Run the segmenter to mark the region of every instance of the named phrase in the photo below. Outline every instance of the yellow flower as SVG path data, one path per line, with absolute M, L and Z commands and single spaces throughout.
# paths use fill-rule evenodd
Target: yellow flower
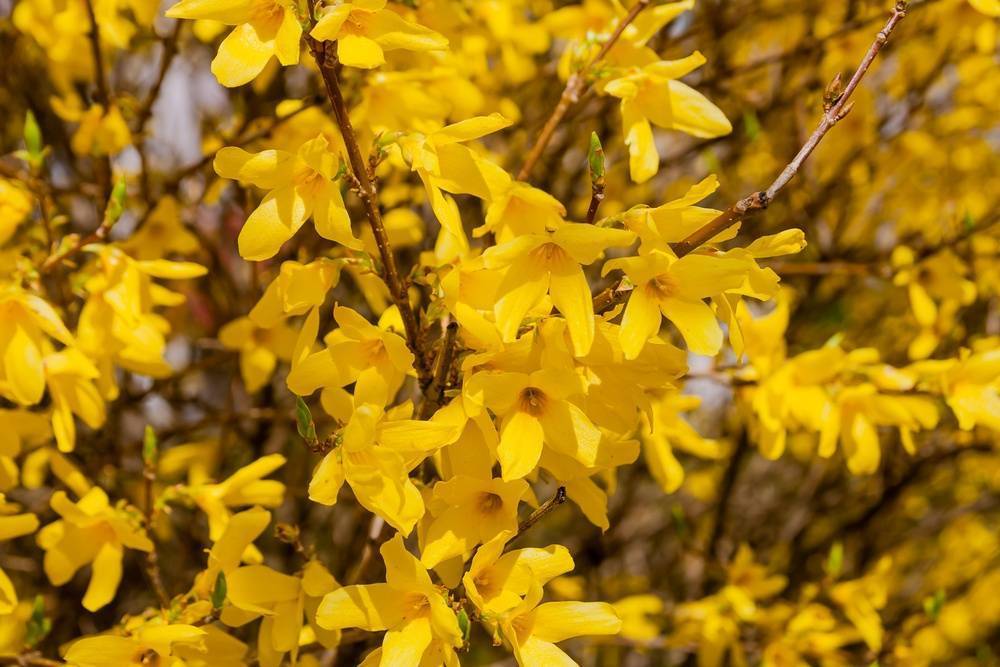
M 274 327 L 287 317 L 304 314 L 312 308 L 323 305 L 329 290 L 338 283 L 342 264 L 331 260 L 321 258 L 307 264 L 291 261 L 283 262 L 278 275 L 268 286 L 263 295 L 247 316 L 258 327 L 269 328 Z
M 92 429 L 97 429 L 104 423 L 106 416 L 105 403 L 95 384 L 100 375 L 98 370 L 88 358 L 75 348 L 67 348 L 59 352 L 48 355 L 45 359 L 45 368 L 46 378 L 52 400 L 52 428 L 59 450 L 63 452 L 71 452 L 75 447 L 76 428 L 74 421 L 74 413 Z
M 17 505 L 5 501 L 3 494 L 0 494 L 0 541 L 4 541 L 34 533 L 38 529 L 39 523 L 38 518 L 33 514 L 29 513 L 15 514 L 19 509 Z M 0 567 L 0 616 L 13 613 L 18 605 L 18 599 L 14 586 L 4 571 Z
M 122 560 L 125 547 L 147 552 L 154 547 L 139 525 L 139 513 L 126 507 L 111 506 L 103 489 L 94 487 L 76 503 L 71 502 L 63 491 L 56 491 L 50 500 L 50 507 L 63 518 L 43 527 L 37 534 L 37 542 L 45 552 L 43 564 L 45 573 L 53 585 L 61 586 L 69 582 L 78 569 L 92 563 L 91 579 L 82 603 L 87 610 L 95 611 L 107 605 L 114 597 L 122 576 Z
M 8 288 L 0 292 L 0 395 L 23 406 L 34 405 L 41 400 L 45 390 L 45 374 L 43 357 L 53 350 L 50 338 L 67 345 L 73 345 L 73 337 L 51 305 L 39 297 L 18 289 Z
M 232 87 L 243 85 L 258 76 L 274 55 L 283 66 L 298 64 L 300 53 L 301 27 L 295 3 L 288 0 L 253 0 L 249 2 L 230 3 L 223 0 L 182 0 L 166 10 L 166 17 L 185 19 L 206 19 L 236 26 L 222 42 L 211 66 L 212 72 L 223 86 Z
M 497 452 L 504 480 L 521 479 L 535 469 L 542 454 L 543 445 L 565 454 L 588 466 L 595 465 L 601 434 L 582 410 L 569 399 L 583 394 L 583 387 L 579 376 L 572 371 L 544 369 L 529 374 L 508 372 L 483 372 L 473 375 L 466 384 L 465 397 L 474 405 L 487 407 L 501 419 L 499 444 Z
M 59 116 L 65 120 L 80 123 L 71 140 L 71 147 L 74 153 L 82 155 L 114 156 L 132 143 L 132 138 L 127 124 L 117 105 L 112 105 L 106 110 L 101 104 L 93 104 L 84 111 L 81 101 L 74 94 L 64 100 L 53 96 L 51 101 L 54 109 Z
M 359 250 L 361 242 L 353 236 L 350 220 L 340 190 L 337 155 L 329 150 L 329 144 L 323 134 L 301 145 L 296 154 L 280 150 L 267 150 L 252 154 L 238 147 L 225 147 L 217 153 L 214 163 L 215 170 L 221 177 L 250 183 L 269 192 L 247 219 L 238 239 L 239 252 L 243 258 L 254 261 L 267 259 L 275 255 L 283 244 L 292 237 L 311 215 L 317 232 L 325 238 Z
M 486 542 L 504 530 L 515 531 L 518 525 L 517 514 L 518 504 L 530 488 L 523 480 L 504 481 L 497 479 L 486 480 L 460 475 L 434 485 L 434 499 L 444 504 L 445 509 L 437 513 L 427 527 L 420 561 L 427 567 L 431 568 L 448 559 L 468 553 L 474 546 Z
M 884 632 L 879 612 L 886 605 L 889 592 L 889 577 L 892 567 L 892 558 L 887 556 L 879 560 L 873 571 L 859 579 L 837 583 L 830 591 L 831 598 L 839 604 L 850 621 L 857 628 L 868 647 L 875 652 L 880 651 Z
M 491 626 L 499 615 L 517 606 L 533 586 L 542 586 L 554 578 L 571 571 L 574 567 L 574 561 L 565 546 L 553 545 L 543 548 L 522 548 L 503 553 L 505 546 L 514 535 L 514 531 L 503 531 L 478 549 L 462 579 L 466 593 L 481 615 Z
M 230 522 L 231 516 L 229 508 L 250 505 L 260 505 L 266 507 L 277 507 L 284 501 L 285 485 L 277 480 L 268 480 L 262 479 L 284 465 L 286 458 L 279 454 L 271 454 L 262 457 L 243 467 L 219 483 L 203 483 L 177 489 L 181 497 L 190 499 L 206 514 L 209 524 L 209 535 L 213 541 L 218 540 Z
M 168 196 L 159 200 L 151 213 L 139 228 L 126 240 L 121 244 L 121 248 L 129 255 L 139 260 L 148 260 L 161 259 L 172 253 L 184 256 L 192 255 L 202 248 L 198 238 L 186 228 L 181 219 L 179 204 L 175 198 Z
M 604 84 L 604 92 L 620 99 L 624 131 L 630 154 L 630 175 L 635 182 L 645 182 L 659 170 L 659 155 L 654 140 L 651 123 L 666 129 L 675 129 L 699 138 L 708 138 L 722 136 L 732 131 L 732 126 L 721 110 L 701 94 L 685 84 L 676 80 L 700 67 L 706 61 L 700 52 L 696 52 L 686 58 L 673 61 L 660 61 L 626 70 L 622 74 Z
M 417 559 L 406 551 L 402 537 L 398 534 L 382 546 L 380 551 L 386 567 L 386 583 L 379 584 L 346 586 L 327 594 L 319 605 L 316 617 L 320 626 L 329 629 L 360 628 L 372 632 L 387 631 L 382 644 L 381 665 L 419 665 L 423 655 L 435 638 L 453 647 L 462 646 L 462 634 L 455 614 L 450 606 L 445 592 L 433 584 L 426 570 Z
M 741 286 L 750 270 L 750 262 L 698 254 L 691 254 L 678 259 L 670 252 L 654 251 L 646 255 L 610 260 L 604 265 L 604 273 L 618 269 L 623 270 L 634 286 L 622 319 L 620 334 L 621 345 L 627 359 L 634 359 L 649 339 L 659 332 L 662 314 L 678 327 L 690 351 L 698 354 L 716 355 L 722 347 L 723 334 L 712 308 L 702 299 Z
M 673 453 L 675 447 L 691 454 L 708 459 L 717 459 L 722 457 L 721 443 L 702 437 L 679 413 L 697 408 L 701 397 L 668 392 L 660 400 L 653 400 L 648 420 L 641 433 L 646 464 L 654 478 L 665 493 L 672 493 L 681 487 L 684 477 L 684 470 Z
M 354 394 L 358 403 L 368 402 L 384 405 L 395 395 L 406 375 L 412 371 L 413 356 L 402 337 L 372 324 L 354 310 L 339 305 L 334 311 L 334 318 L 340 326 L 325 337 L 325 349 L 307 355 L 295 362 L 287 380 L 290 391 L 304 397 L 321 387 L 342 387 L 355 382 Z
M 359 503 L 370 511 L 380 516 L 403 534 L 409 534 L 424 512 L 424 504 L 420 493 L 409 477 L 409 471 L 435 450 L 455 441 L 461 433 L 461 426 L 439 420 L 425 421 L 406 419 L 388 419 L 383 409 L 376 404 L 352 402 L 350 395 L 342 391 L 331 414 L 347 424 L 338 436 L 339 444 L 327 454 L 317 467 L 309 486 L 309 499 L 325 505 L 334 505 L 344 481 L 350 485 Z
M 480 259 L 487 270 L 507 268 L 499 287 L 494 313 L 504 341 L 514 341 L 523 320 L 530 310 L 541 303 L 547 294 L 551 296 L 552 302 L 567 321 L 575 352 L 579 356 L 585 355 L 592 345 L 595 325 L 591 290 L 581 267 L 597 260 L 607 247 L 628 245 L 634 238 L 633 232 L 574 223 L 564 223 L 551 232 L 519 236 L 508 242 L 488 249 Z
M 661 635 L 661 627 L 649 616 L 662 616 L 664 609 L 664 601 L 656 595 L 647 594 L 630 596 L 612 603 L 612 607 L 622 620 L 622 628 L 620 633 L 624 638 L 640 643 L 649 642 Z
M 290 361 L 297 334 L 295 330 L 280 322 L 273 327 L 265 328 L 257 326 L 249 317 L 242 317 L 227 324 L 220 329 L 218 339 L 223 346 L 240 351 L 240 370 L 248 393 L 255 393 L 267 384 L 274 372 L 278 360 Z
M 385 63 L 384 51 L 402 49 L 413 51 L 431 51 L 446 49 L 449 41 L 441 35 L 420 25 L 407 21 L 394 11 L 386 8 L 386 0 L 355 0 L 334 5 L 325 10 L 310 33 L 311 37 L 320 41 L 336 41 L 338 58 L 343 65 L 367 69 L 377 67 Z
M 969 0 L 970 4 L 978 11 L 988 16 L 995 17 L 1000 17 L 1000 0 Z
M 457 204 L 444 191 L 456 194 L 471 194 L 482 197 L 487 196 L 486 184 L 479 172 L 481 161 L 476 158 L 470 149 L 460 144 L 492 133 L 509 126 L 511 122 L 498 113 L 487 116 L 471 118 L 444 127 L 427 134 L 415 133 L 401 137 L 397 141 L 404 159 L 419 176 L 425 188 L 431 207 L 442 226 L 465 251 L 468 247 Z
M 603 602 L 552 602 L 539 604 L 542 597 L 542 587 L 536 584 L 529 590 L 527 595 L 519 605 L 501 615 L 499 625 L 503 638 L 509 643 L 519 666 L 524 667 L 557 664 L 567 665 L 576 664 L 556 643 L 572 638 L 587 635 L 613 635 L 620 632 L 623 623 L 611 605 Z
M 72 642 L 64 657 L 67 663 L 75 667 L 140 667 L 153 664 L 182 664 L 173 651 L 181 645 L 195 646 L 204 651 L 204 639 L 207 634 L 205 630 L 191 625 L 150 622 L 126 636 L 104 635 L 83 638 Z
M 84 287 L 89 296 L 81 311 L 77 331 L 79 347 L 100 370 L 99 388 L 106 399 L 111 400 L 117 396 L 118 391 L 113 365 L 118 365 L 130 371 L 154 377 L 166 377 L 172 369 L 163 358 L 169 326 L 166 320 L 155 312 L 157 306 L 175 306 L 184 302 L 185 297 L 154 282 L 154 278 L 181 280 L 196 278 L 206 274 L 207 268 L 193 262 L 177 262 L 160 259 L 135 261 L 116 246 L 106 245 L 93 249 L 98 259 L 89 267 Z

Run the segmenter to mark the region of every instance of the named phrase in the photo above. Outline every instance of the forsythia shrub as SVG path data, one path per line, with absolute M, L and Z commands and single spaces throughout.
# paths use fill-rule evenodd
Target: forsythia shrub
M 805 0 L 179 0 L 3 0 L 0 15 L 0 664 L 29 666 L 488 665 L 908 666 L 1000 664 L 1000 3 L 995 0 L 809 2 Z

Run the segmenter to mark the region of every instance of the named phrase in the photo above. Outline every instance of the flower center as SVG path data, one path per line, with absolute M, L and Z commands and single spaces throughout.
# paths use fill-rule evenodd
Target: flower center
M 552 264 L 559 263 L 568 259 L 568 255 L 562 247 L 555 243 L 547 242 L 532 250 L 531 254 L 535 260 L 547 266 Z
M 132 661 L 133 664 L 141 665 L 144 667 L 157 667 L 160 663 L 160 656 L 154 649 L 141 649 L 133 656 Z
M 316 194 L 326 181 L 326 178 L 320 173 L 305 164 L 301 164 L 296 167 L 293 178 L 299 189 L 304 194 Z
M 537 417 L 543 413 L 547 402 L 547 397 L 543 391 L 534 387 L 527 387 L 521 391 L 519 398 L 519 405 L 521 411 Z
M 670 297 L 676 294 L 679 290 L 679 285 L 675 278 L 669 274 L 662 274 L 655 277 L 647 283 L 647 289 L 655 296 L 660 299 Z
M 430 611 L 430 602 L 425 595 L 418 593 L 409 593 L 404 596 L 403 605 L 403 615 L 406 620 L 410 620 L 426 616 Z
M 361 342 L 361 351 L 365 358 L 369 363 L 374 364 L 383 360 L 386 355 L 386 351 L 384 343 L 381 339 L 366 340 Z
M 250 22 L 256 26 L 267 27 L 276 30 L 280 25 L 283 19 L 284 9 L 279 3 L 272 0 L 257 0 L 252 7 L 250 14 Z
M 504 503 L 502 497 L 496 494 L 489 492 L 485 492 L 479 495 L 478 507 L 481 513 L 487 515 L 491 515 L 499 512 L 502 508 Z

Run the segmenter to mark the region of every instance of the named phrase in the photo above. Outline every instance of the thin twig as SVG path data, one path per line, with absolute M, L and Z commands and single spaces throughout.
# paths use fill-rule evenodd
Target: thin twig
M 55 254 L 51 255 L 44 261 L 39 270 L 43 274 L 48 273 L 65 260 L 80 252 L 85 246 L 103 241 L 108 235 L 114 224 L 114 220 L 106 211 L 101 223 L 98 228 L 89 234 L 83 236 L 79 236 L 75 242 L 69 247 Z
M 385 520 L 378 516 L 373 514 L 368 525 L 364 547 L 361 556 L 356 567 L 352 570 L 347 579 L 347 585 L 355 584 L 364 579 L 371 564 L 374 560 L 374 554 L 383 541 L 383 535 L 387 533 Z
M 451 372 L 455 356 L 458 328 L 457 321 L 452 321 L 446 327 L 432 380 L 424 391 L 424 396 L 419 415 L 420 420 L 429 419 L 437 408 L 441 405 L 449 376 Z
M 522 535 L 540 521 L 553 510 L 564 503 L 567 499 L 566 491 L 565 487 L 560 486 L 552 497 L 540 506 L 523 521 L 519 524 L 517 533 L 512 540 Z
M 527 181 L 537 163 L 569 109 L 579 101 L 589 84 L 589 78 L 595 65 L 603 60 L 627 28 L 644 9 L 650 5 L 651 0 L 639 0 L 629 11 L 627 15 L 619 22 L 614 31 L 595 56 L 587 65 L 570 76 L 555 108 L 543 127 L 517 176 L 518 181 Z
M 678 258 L 685 256 L 732 226 L 765 209 L 792 179 L 829 131 L 847 115 L 853 106 L 850 99 L 898 24 L 906 15 L 908 3 L 902 0 L 896 3 L 893 13 L 874 41 L 843 91 L 836 91 L 835 101 L 827 104 L 819 124 L 791 161 L 766 190 L 756 192 L 740 200 L 721 213 L 715 218 L 680 241 L 670 244 Z M 594 310 L 598 313 L 606 311 L 626 298 L 619 282 L 601 292 L 594 298 Z
M 103 108 L 103 113 L 106 114 L 110 111 L 111 95 L 101 47 L 100 27 L 93 6 L 93 0 L 85 0 L 85 5 L 91 26 L 89 37 L 94 64 L 97 89 L 96 100 Z M 98 160 L 101 189 L 106 198 L 110 194 L 112 173 L 110 156 L 103 154 Z
M 156 479 L 156 467 L 153 461 L 144 461 L 143 472 L 144 500 L 144 512 L 145 524 L 152 547 L 146 554 L 146 570 L 162 609 L 168 609 L 170 605 L 170 597 L 163 582 L 162 575 L 159 564 L 158 551 L 153 530 L 153 519 L 155 511 L 155 504 L 154 487 Z
M 431 380 L 427 360 L 421 348 L 417 318 L 409 300 L 407 285 L 400 275 L 381 215 L 375 185 L 369 174 L 367 163 L 358 143 L 341 90 L 337 75 L 337 65 L 334 52 L 326 48 L 326 43 L 310 38 L 308 43 L 319 68 L 334 112 L 335 118 L 347 150 L 352 173 L 357 182 L 357 192 L 361 200 L 382 261 L 385 282 L 402 319 L 408 345 L 415 357 L 415 365 L 421 386 L 426 386 Z

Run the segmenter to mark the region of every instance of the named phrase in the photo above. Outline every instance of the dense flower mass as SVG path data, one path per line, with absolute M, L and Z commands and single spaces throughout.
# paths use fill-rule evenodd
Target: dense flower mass
M 992 0 L 810 2 L 799 0 L 209 0 L 13 0 L 0 6 L 0 665 L 37 666 L 305 667 L 612 666 L 994 665 L 1000 658 L 1000 1 Z

